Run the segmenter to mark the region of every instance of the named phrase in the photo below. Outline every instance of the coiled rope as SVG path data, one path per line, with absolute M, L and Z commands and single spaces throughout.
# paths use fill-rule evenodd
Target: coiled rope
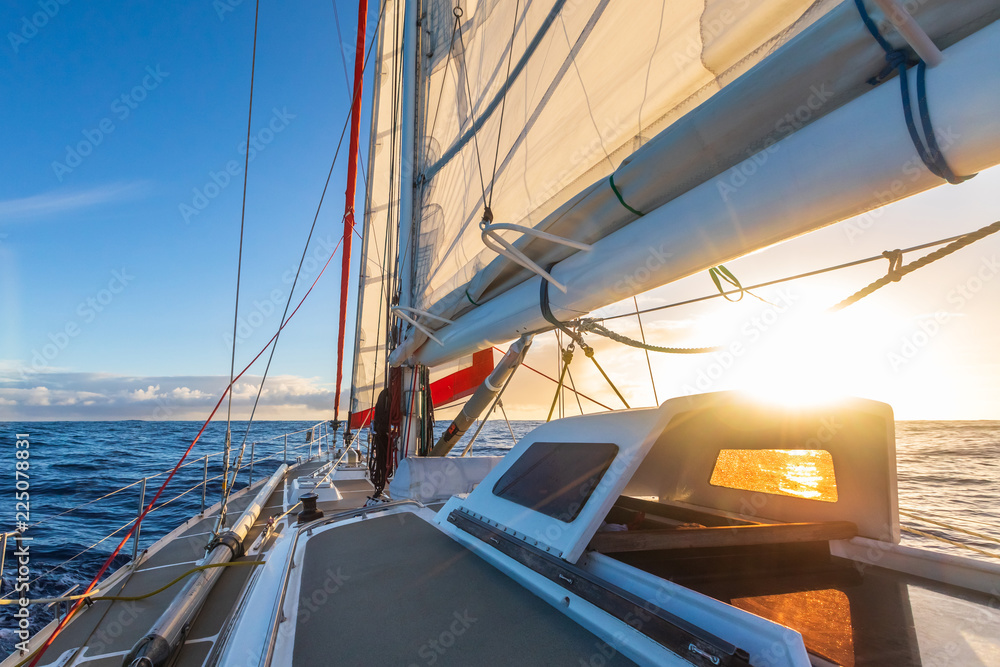
M 578 326 L 580 330 L 596 334 L 631 347 L 656 352 L 674 354 L 700 354 L 709 353 L 721 350 L 722 346 L 688 348 L 657 346 L 633 339 L 608 329 L 593 319 L 584 319 L 579 321 Z

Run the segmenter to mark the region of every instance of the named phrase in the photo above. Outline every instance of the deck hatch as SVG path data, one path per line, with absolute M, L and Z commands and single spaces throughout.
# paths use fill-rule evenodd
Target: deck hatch
M 535 442 L 531 445 L 502 476 L 493 487 L 493 495 L 567 523 L 573 521 L 578 515 L 618 453 L 618 446 L 610 443 Z

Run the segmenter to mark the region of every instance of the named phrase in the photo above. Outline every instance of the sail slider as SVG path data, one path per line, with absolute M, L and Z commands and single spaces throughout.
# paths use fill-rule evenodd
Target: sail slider
M 482 231 L 481 236 L 484 244 L 492 250 L 523 267 L 531 271 L 564 293 L 568 292 L 567 287 L 558 281 L 549 273 L 512 244 L 498 234 L 496 230 L 507 230 L 516 231 L 541 239 L 587 252 L 593 250 L 591 245 L 532 228 L 510 223 L 491 223 L 481 224 Z
M 443 345 L 442 341 L 434 335 L 432 331 L 420 323 L 413 317 L 406 313 L 409 312 L 417 316 L 422 316 L 440 321 L 447 324 L 454 324 L 453 320 L 438 316 L 415 308 L 402 306 L 395 306 L 390 309 L 396 316 L 410 324 L 436 342 L 440 345 Z

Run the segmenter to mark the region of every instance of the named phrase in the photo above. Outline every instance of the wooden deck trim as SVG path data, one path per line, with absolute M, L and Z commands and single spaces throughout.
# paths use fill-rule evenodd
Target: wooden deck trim
M 615 504 L 616 507 L 623 508 L 686 523 L 697 523 L 709 526 L 758 525 L 755 521 L 734 518 L 722 513 L 716 513 L 707 509 L 699 510 L 677 504 L 664 500 L 657 502 L 623 495 L 619 497 Z
M 843 521 L 749 525 L 614 532 L 597 533 L 590 543 L 590 548 L 601 553 L 613 553 L 675 549 L 810 542 L 848 539 L 857 535 L 857 527 L 854 523 Z

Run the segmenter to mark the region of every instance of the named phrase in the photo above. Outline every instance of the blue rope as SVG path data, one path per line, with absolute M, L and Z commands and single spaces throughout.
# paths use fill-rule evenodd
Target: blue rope
M 864 25 L 884 51 L 887 64 L 881 73 L 868 82 L 874 85 L 880 83 L 894 72 L 898 70 L 904 116 L 908 132 L 921 160 L 932 173 L 952 184 L 959 184 L 977 175 L 957 176 L 949 166 L 937 142 L 929 114 L 926 91 L 926 64 L 921 60 L 917 61 L 917 90 L 918 106 L 924 138 L 918 133 L 911 105 L 907 70 L 911 63 L 905 51 L 894 49 L 881 33 L 869 14 L 862 0 L 854 0 Z
M 958 184 L 972 178 L 977 174 L 965 176 L 959 176 L 954 173 L 948 164 L 938 144 L 931 122 L 927 101 L 925 78 L 926 64 L 922 61 L 918 64 L 917 75 L 917 95 L 919 111 L 927 147 L 927 151 L 931 160 L 939 168 L 938 176 L 945 179 L 952 184 Z

